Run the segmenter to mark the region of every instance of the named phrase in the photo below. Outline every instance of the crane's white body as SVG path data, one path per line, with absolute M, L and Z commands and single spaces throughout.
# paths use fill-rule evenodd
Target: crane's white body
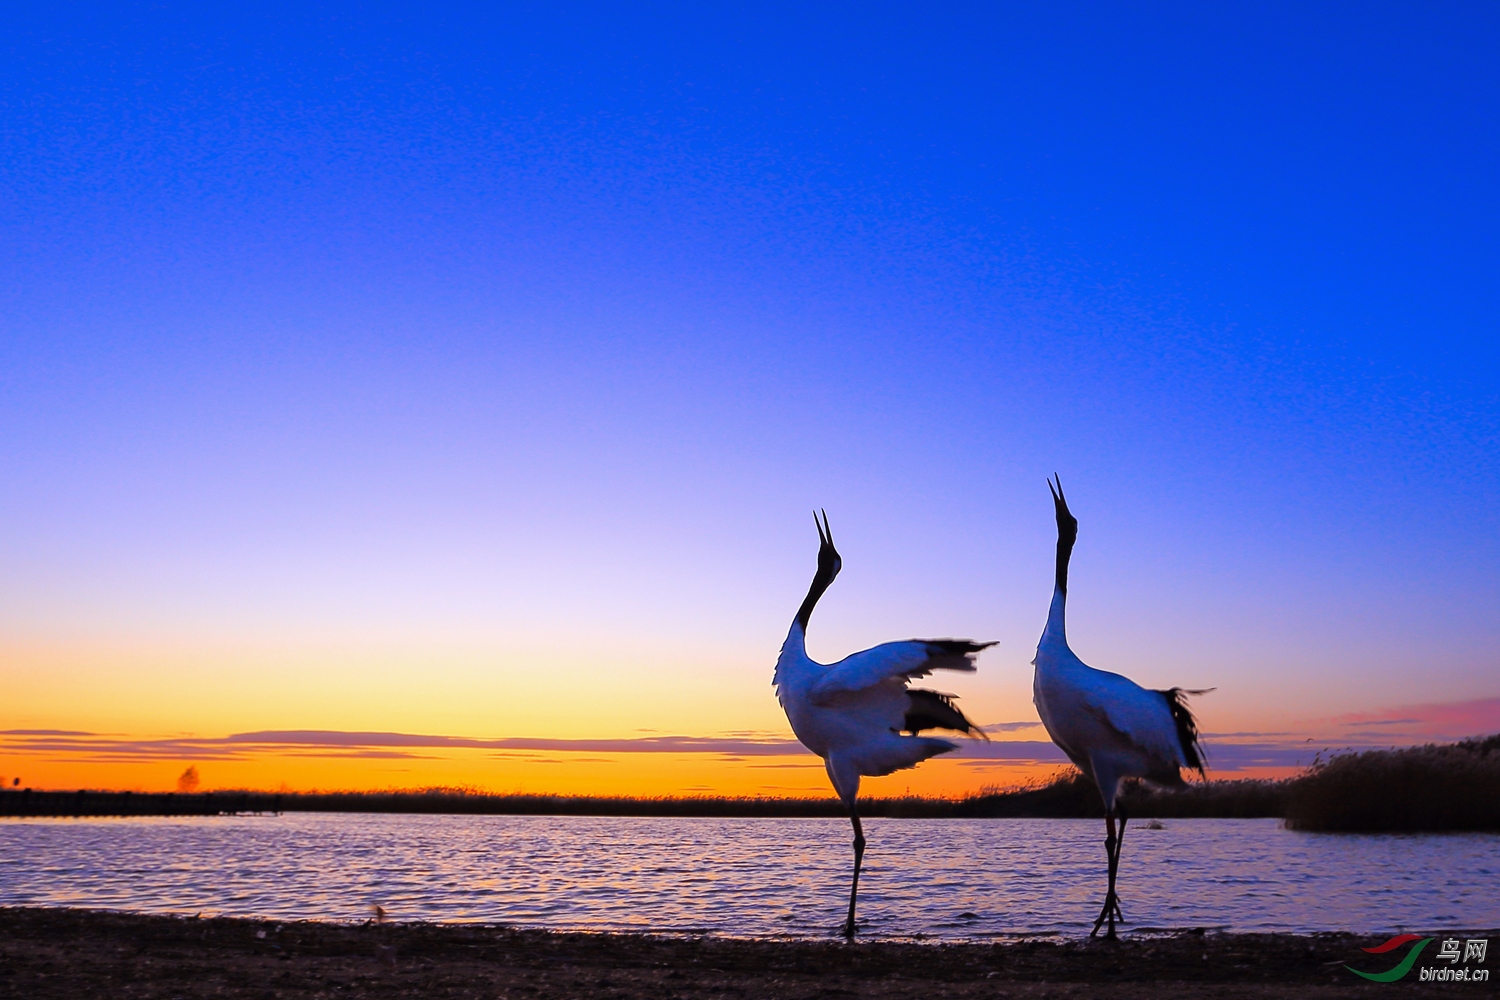
M 930 757 L 957 749 L 959 745 L 941 738 L 901 735 L 911 704 L 907 686 L 910 678 L 924 676 L 932 670 L 927 644 L 917 640 L 882 644 L 826 666 L 807 656 L 802 623 L 794 622 L 782 647 L 773 680 L 779 700 L 800 743 L 823 759 L 830 779 L 839 797 L 852 809 L 862 776 L 881 776 L 913 766 Z
M 1182 785 L 1181 768 L 1191 767 L 1203 772 L 1195 720 L 1183 701 L 1183 689 L 1146 690 L 1123 676 L 1086 666 L 1067 645 L 1065 621 L 1068 567 L 1079 524 L 1069 511 L 1060 482 L 1048 486 L 1053 496 L 1058 532 L 1054 591 L 1047 621 L 1034 661 L 1034 704 L 1049 735 L 1083 773 L 1095 782 L 1105 805 L 1108 888 L 1103 908 L 1093 927 L 1094 935 L 1107 921 L 1109 938 L 1114 938 L 1116 920 L 1124 921 L 1116 890 L 1120 850 L 1128 818 L 1117 802 L 1122 780 L 1136 777 L 1167 785 Z
M 1121 780 L 1136 777 L 1167 785 L 1182 784 L 1180 769 L 1191 766 L 1183 753 L 1177 725 L 1165 696 L 1159 691 L 1145 689 L 1122 675 L 1086 666 L 1069 648 L 1065 632 L 1065 593 L 1058 588 L 1054 593 L 1047 625 L 1037 649 L 1033 691 L 1034 704 L 1050 737 L 1099 788 L 1107 811 L 1113 814 Z
M 922 729 L 948 729 L 984 736 L 956 707 L 950 695 L 909 688 L 909 681 L 938 669 L 974 671 L 973 657 L 989 644 L 954 639 L 910 640 L 882 644 L 827 665 L 813 661 L 806 653 L 805 632 L 816 603 L 843 566 L 832 540 L 825 513 L 818 527 L 820 542 L 817 571 L 780 652 L 772 682 L 797 739 L 823 759 L 830 781 L 849 811 L 853 831 L 854 869 L 845 934 L 853 938 L 859 873 L 865 842 L 855 802 L 862 776 L 882 776 L 914 765 L 934 755 L 957 749 L 955 742 L 919 735 Z

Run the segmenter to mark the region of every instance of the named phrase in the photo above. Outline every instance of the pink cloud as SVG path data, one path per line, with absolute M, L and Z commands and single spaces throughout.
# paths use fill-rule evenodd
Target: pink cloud
M 1327 725 L 1338 727 L 1340 732 L 1370 738 L 1389 737 L 1403 740 L 1451 740 L 1500 732 L 1500 696 L 1473 700 L 1398 706 L 1375 711 L 1344 714 L 1320 721 Z

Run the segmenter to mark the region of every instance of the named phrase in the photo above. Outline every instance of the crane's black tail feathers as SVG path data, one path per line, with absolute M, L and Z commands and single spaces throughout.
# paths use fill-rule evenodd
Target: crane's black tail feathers
M 1205 754 L 1199 740 L 1197 721 L 1185 701 L 1185 696 L 1199 696 L 1210 692 L 1215 689 L 1192 690 L 1176 687 L 1160 691 L 1167 703 L 1174 722 L 1183 757 L 1189 767 L 1198 771 L 1201 777 L 1206 780 Z
M 907 689 L 910 705 L 904 719 L 904 730 L 918 736 L 923 729 L 943 729 L 957 731 L 988 740 L 987 734 L 964 715 L 955 703 L 955 696 L 925 689 Z
M 911 641 L 923 644 L 927 649 L 928 659 L 924 665 L 925 670 L 945 669 L 971 672 L 975 670 L 974 658 L 977 653 L 997 643 L 993 642 L 980 643 L 968 640 L 950 639 L 920 639 Z

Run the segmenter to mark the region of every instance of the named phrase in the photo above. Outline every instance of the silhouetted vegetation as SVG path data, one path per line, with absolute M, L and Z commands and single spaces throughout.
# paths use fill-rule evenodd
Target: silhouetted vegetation
M 846 815 L 842 805 L 834 798 L 688 797 L 627 797 L 497 794 L 462 788 L 431 788 L 422 790 L 273 793 L 246 791 L 185 794 L 89 791 L 65 792 L 27 790 L 0 794 L 0 816 L 128 816 L 205 815 L 312 812 L 699 817 L 829 817 Z M 861 800 L 862 816 L 942 817 L 955 815 L 953 800 L 905 797 Z
M 834 798 L 715 797 L 619 797 L 492 794 L 465 788 L 432 788 L 410 791 L 267 793 L 262 792 L 164 793 L 27 791 L 0 795 L 0 815 L 62 816 L 211 815 L 312 811 L 321 812 L 706 817 L 841 817 L 847 814 Z M 1071 769 L 1048 781 L 959 800 L 913 797 L 860 799 L 861 816 L 908 818 L 1052 817 L 1102 817 L 1102 805 L 1093 784 Z M 1131 790 L 1131 816 L 1279 816 L 1263 803 L 1266 795 L 1248 795 L 1246 789 L 1270 787 L 1272 782 L 1221 782 L 1177 792 L 1152 793 L 1144 789 Z
M 1297 779 L 1270 780 L 1260 779 L 1196 781 L 1179 790 L 1165 790 L 1142 784 L 1127 788 L 1123 799 L 1128 816 L 1147 818 L 1257 818 L 1284 816 L 1289 790 Z
M 1197 782 L 1176 790 L 1159 789 L 1143 784 L 1128 784 L 1120 802 L 1126 814 L 1133 818 L 1233 818 L 1278 817 L 1283 815 L 1289 782 L 1248 779 L 1226 781 Z M 1044 782 L 969 798 L 956 803 L 954 815 L 982 817 L 1097 818 L 1103 817 L 1103 802 L 1093 782 L 1071 767 Z
M 1029 783 L 1019 788 L 993 790 L 956 802 L 956 814 L 961 816 L 991 818 L 1090 818 L 1103 816 L 1102 800 L 1094 784 L 1074 768 L 1067 768 L 1047 779 Z
M 1307 831 L 1349 832 L 1500 831 L 1500 735 L 1448 745 L 1428 745 L 1403 749 L 1343 754 L 1318 762 L 1290 785 L 1286 814 L 1287 827 Z
M 1197 782 L 1170 791 L 1141 784 L 1128 784 L 1121 802 L 1131 818 L 1227 818 L 1284 817 L 1289 827 L 1306 831 L 1373 832 L 1500 830 L 1500 735 L 1453 744 L 1342 754 L 1316 763 L 1303 775 L 1278 781 L 1249 779 Z M 325 812 L 689 817 L 844 817 L 843 806 L 834 798 L 729 797 L 626 797 L 496 794 L 465 788 L 431 788 L 409 791 L 265 793 L 249 791 L 194 793 L 0 791 L 0 816 L 119 816 L 210 815 L 304 811 Z M 1102 818 L 1102 802 L 1092 782 L 1070 767 L 1045 780 L 1012 789 L 988 791 L 959 800 L 912 797 L 860 799 L 860 814 L 867 817 L 934 818 Z

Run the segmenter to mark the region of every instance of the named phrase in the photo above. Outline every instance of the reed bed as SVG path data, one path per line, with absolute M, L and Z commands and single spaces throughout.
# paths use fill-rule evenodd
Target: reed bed
M 1289 784 L 1285 821 L 1291 829 L 1325 832 L 1425 832 L 1500 831 L 1500 738 L 1499 734 L 1452 744 L 1343 754 L 1315 763 L 1309 771 Z
M 1138 783 L 1128 783 L 1120 800 L 1123 811 L 1131 818 L 1252 818 L 1283 816 L 1289 781 L 1239 779 L 1226 781 L 1195 782 L 1179 789 L 1161 789 Z M 1103 818 L 1103 803 L 1094 782 L 1072 767 L 1044 780 L 1015 789 L 995 791 L 955 803 L 955 816 L 1027 818 Z
M 0 793 L 0 816 L 81 816 L 212 815 L 296 812 L 331 812 L 484 815 L 561 815 L 749 818 L 754 817 L 814 818 L 846 816 L 843 805 L 835 798 L 750 797 L 622 797 L 531 795 L 498 795 L 464 788 L 432 788 L 412 791 L 266 793 L 249 791 L 198 793 L 141 793 L 80 790 L 76 792 L 34 791 Z M 859 801 L 860 814 L 865 817 L 932 818 L 1036 817 L 1053 818 L 1102 816 L 1102 803 L 1092 784 L 1074 769 L 1018 789 L 988 792 L 959 800 L 920 797 L 864 798 Z M 1129 799 L 1131 816 L 1279 816 L 1261 789 L 1269 782 L 1214 782 L 1178 792 L 1156 792 L 1143 788 L 1131 789 Z
M 81 790 L 74 792 L 29 790 L 0 792 L 0 816 L 156 816 L 318 812 L 476 815 L 548 815 L 678 817 L 845 817 L 844 807 L 834 798 L 750 797 L 629 797 L 499 794 L 461 788 L 430 788 L 414 790 L 307 792 L 222 791 L 205 793 L 152 793 Z M 941 817 L 954 815 L 954 800 L 903 797 L 863 799 L 859 802 L 862 816 Z

